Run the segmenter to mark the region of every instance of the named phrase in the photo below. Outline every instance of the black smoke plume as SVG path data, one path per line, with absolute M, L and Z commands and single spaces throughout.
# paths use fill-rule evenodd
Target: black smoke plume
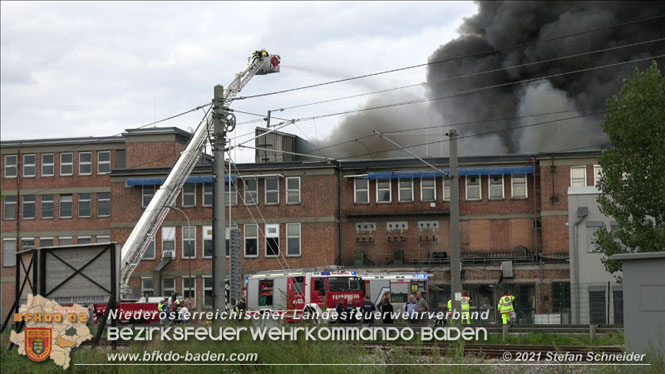
M 477 14 L 465 20 L 459 29 L 460 36 L 437 49 L 430 57 L 429 62 L 450 61 L 430 64 L 427 74 L 429 105 L 411 105 L 392 110 L 393 117 L 376 110 L 348 116 L 333 135 L 324 141 L 323 146 L 362 136 L 376 128 L 380 131 L 392 131 L 420 127 L 427 123 L 455 124 L 461 137 L 477 134 L 487 134 L 460 139 L 460 154 L 499 154 L 573 150 L 588 146 L 598 146 L 608 140 L 601 128 L 603 116 L 586 114 L 602 111 L 607 99 L 618 92 L 622 82 L 634 69 L 648 67 L 650 61 L 537 80 L 455 97 L 460 92 L 647 57 L 665 54 L 665 43 L 659 42 L 549 62 L 457 79 L 451 77 L 472 74 L 665 37 L 665 17 L 612 28 L 604 27 L 665 15 L 665 2 L 516 2 L 479 2 Z M 364 146 L 356 142 L 329 149 L 329 153 L 340 158 L 368 152 L 367 148 L 375 152 L 374 157 L 409 156 L 398 152 L 382 152 L 394 147 L 377 138 L 366 140 Z M 444 133 L 445 128 L 414 131 L 418 136 L 395 137 L 401 144 L 409 146 L 436 141 L 432 134 Z M 429 145 L 429 155 L 447 154 L 446 143 Z M 367 106 L 412 99 L 405 96 L 400 100 L 394 97 L 389 100 L 385 98 L 367 102 Z M 601 28 L 606 29 L 548 41 L 560 36 Z M 414 147 L 415 152 L 426 155 L 425 147 Z M 505 48 L 525 43 L 533 43 L 523 47 Z M 554 112 L 559 114 L 534 116 L 530 115 Z M 498 121 L 466 124 L 491 119 Z M 456 59 L 470 54 L 476 57 Z M 661 69 L 664 61 L 661 57 L 658 62 Z M 544 122 L 551 122 L 545 125 L 532 125 Z

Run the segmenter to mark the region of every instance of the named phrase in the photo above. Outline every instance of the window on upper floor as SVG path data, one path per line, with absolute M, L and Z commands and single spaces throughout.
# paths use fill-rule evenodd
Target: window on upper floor
M 594 180 L 593 182 L 594 186 L 597 186 L 602 176 L 602 167 L 599 165 L 594 165 L 593 168 L 593 172 Z
M 182 189 L 182 206 L 185 207 L 192 207 L 196 206 L 196 185 L 194 184 L 185 184 Z
M 398 202 L 411 202 L 414 200 L 413 193 L 413 181 L 412 177 L 407 179 L 399 179 L 398 182 L 399 189 L 398 190 Z
M 196 258 L 196 226 L 182 226 L 182 249 L 183 247 L 182 257 L 183 259 Z
M 425 201 L 427 202 L 432 201 L 436 201 L 436 178 L 421 178 L 420 182 L 421 186 L 421 201 Z
M 60 175 L 63 176 L 69 176 L 73 175 L 73 153 L 61 153 L 60 156 Z
M 466 184 L 466 200 L 482 200 L 482 195 L 481 178 L 478 174 L 477 176 L 465 176 Z
M 16 257 L 17 243 L 16 239 L 3 239 L 3 267 L 12 267 L 16 265 Z
M 354 178 L 354 204 L 369 204 L 369 180 L 365 178 Z
M 4 170 L 4 177 L 7 178 L 16 178 L 17 176 L 17 155 L 5 155 L 4 158 L 5 169 Z
M 34 219 L 35 217 L 36 204 L 35 199 L 35 195 L 23 195 L 22 197 L 23 201 L 22 214 L 21 218 L 24 219 Z
M 213 244 L 212 230 L 212 226 L 202 226 L 203 248 L 203 258 L 212 258 L 214 250 Z
M 392 201 L 391 198 L 392 193 L 391 192 L 391 179 L 376 179 L 376 195 L 377 193 L 376 199 L 377 203 L 389 203 Z
M 269 177 L 265 179 L 265 205 L 274 205 L 279 204 L 279 179 L 276 177 Z
M 17 218 L 17 196 L 13 195 L 7 195 L 4 199 L 4 219 L 7 220 L 12 220 Z
M 175 258 L 176 240 L 176 227 L 162 227 L 162 258 L 166 257 L 170 257 Z
M 79 155 L 79 175 L 91 175 L 92 173 L 92 153 L 90 152 L 80 152 Z
M 36 173 L 36 155 L 34 154 L 25 154 L 27 155 L 23 155 L 23 177 L 35 177 Z
M 488 177 L 489 191 L 489 199 L 494 200 L 499 200 L 505 198 L 504 177 L 503 175 L 492 175 Z
M 97 217 L 109 217 L 111 214 L 111 194 L 107 192 L 105 193 L 97 193 Z
M 570 175 L 571 187 L 584 187 L 587 185 L 586 178 L 586 166 L 574 166 L 570 168 Z
M 244 257 L 258 257 L 258 225 L 254 224 L 245 224 L 244 227 Z
M 451 179 L 444 177 L 443 180 L 443 201 L 450 201 L 451 195 Z
M 528 197 L 527 182 L 527 176 L 524 174 L 517 174 L 511 176 L 511 183 L 512 181 L 511 190 L 511 197 L 517 199 L 523 199 Z
M 286 177 L 286 204 L 299 204 L 301 201 L 301 187 L 300 185 L 301 181 L 300 177 Z
M 258 180 L 255 178 L 243 178 L 244 200 L 244 205 L 258 205 Z
M 70 194 L 64 194 L 60 196 L 59 211 L 59 218 L 72 218 L 73 214 L 73 196 Z
M 287 239 L 287 256 L 301 256 L 301 223 L 286 223 Z
M 204 183 L 203 186 L 203 206 L 212 206 L 213 202 L 213 184 L 211 183 Z
M 146 208 L 149 204 L 152 199 L 153 198 L 157 188 L 157 186 L 153 185 L 143 185 L 142 188 L 142 208 Z
M 265 257 L 278 257 L 280 254 L 280 241 L 279 224 L 265 224 Z
M 54 216 L 54 195 L 48 194 L 46 195 L 41 195 L 41 219 L 52 219 Z
M 41 176 L 43 177 L 47 177 L 54 176 L 54 154 L 52 153 L 45 153 L 41 154 Z
M 238 196 L 237 191 L 237 184 L 232 182 L 225 184 L 224 198 L 224 205 L 229 207 L 229 203 L 232 207 L 237 205 L 237 200 Z
M 78 195 L 78 217 L 82 218 L 86 218 L 91 217 L 92 213 L 92 193 L 82 193 Z
M 97 173 L 100 174 L 105 174 L 110 173 L 111 169 L 111 151 L 98 151 L 97 156 L 98 154 L 98 162 Z
M 142 260 L 154 260 L 156 255 L 156 243 L 154 238 L 153 238 L 146 249 L 142 258 Z

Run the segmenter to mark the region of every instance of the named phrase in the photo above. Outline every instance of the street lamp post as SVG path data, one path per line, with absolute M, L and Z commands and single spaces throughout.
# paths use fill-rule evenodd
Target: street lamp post
M 171 205 L 170 204 L 167 208 L 175 210 L 179 212 L 185 217 L 187 224 L 187 231 L 189 234 L 191 226 L 189 218 L 187 214 L 181 209 L 175 206 Z M 188 264 L 189 282 L 190 296 L 191 294 L 192 285 L 191 282 L 192 277 L 191 274 L 191 264 L 192 254 L 193 250 L 189 252 L 188 260 Z M 184 249 L 184 237 L 183 239 L 183 251 Z M 183 291 L 183 298 L 184 296 L 184 289 Z M 176 252 L 176 256 L 177 258 L 177 254 Z

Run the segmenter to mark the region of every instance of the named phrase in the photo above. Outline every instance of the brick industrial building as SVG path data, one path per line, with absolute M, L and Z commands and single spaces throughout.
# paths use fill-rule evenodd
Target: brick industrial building
M 449 298 L 449 182 L 416 160 L 400 159 L 309 162 L 270 159 L 265 162 L 233 165 L 227 185 L 231 224 L 242 231 L 242 268 L 245 273 L 262 270 L 342 265 L 347 268 L 430 273 L 430 304 L 435 307 Z M 2 141 L 2 316 L 14 302 L 15 252 L 30 247 L 107 241 L 124 242 L 191 135 L 176 128 L 128 130 L 120 136 L 13 141 Z M 460 200 L 463 283 L 478 308 L 494 308 L 497 293 L 506 288 L 518 295 L 520 309 L 528 321 L 537 313 L 558 312 L 557 308 L 569 306 L 569 300 L 561 300 L 569 283 L 568 187 L 593 185 L 599 169 L 595 166 L 599 151 L 569 153 L 475 157 L 460 157 Z M 190 227 L 182 213 L 172 209 L 130 281 L 137 296 L 176 293 L 191 297 L 198 308 L 211 304 L 212 230 L 212 166 L 209 155 L 203 157 L 186 183 L 177 204 L 190 221 Z M 447 168 L 447 158 L 428 159 L 438 167 Z

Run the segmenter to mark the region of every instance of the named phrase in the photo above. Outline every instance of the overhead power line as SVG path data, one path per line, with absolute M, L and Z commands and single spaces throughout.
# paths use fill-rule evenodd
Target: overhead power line
M 642 23 L 649 22 L 659 19 L 664 18 L 665 14 L 662 14 L 646 18 L 620 23 L 563 35 L 559 36 L 522 43 L 496 49 L 480 52 L 468 55 L 455 57 L 392 69 L 361 75 L 314 84 L 252 95 L 242 96 L 235 98 L 235 101 L 275 95 L 340 83 L 360 79 L 422 67 L 432 65 L 444 63 L 481 56 L 498 52 L 531 45 L 548 42 L 613 28 Z
M 430 86 L 458 79 L 466 78 L 508 70 L 522 68 L 562 60 L 590 55 L 594 54 L 607 52 L 620 49 L 627 48 L 665 41 L 665 38 L 660 38 L 617 46 L 596 50 L 558 57 L 526 63 L 471 73 L 449 77 L 433 82 L 424 82 L 373 91 L 359 94 L 351 95 L 296 105 L 275 109 L 281 111 L 305 107 L 355 98 L 377 94 L 386 93 L 409 88 L 413 88 L 423 86 Z

